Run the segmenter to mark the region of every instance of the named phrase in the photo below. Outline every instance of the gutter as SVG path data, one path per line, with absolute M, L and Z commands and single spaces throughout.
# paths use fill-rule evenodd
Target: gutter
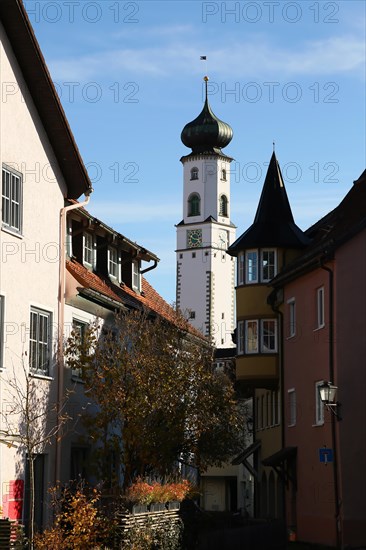
M 57 385 L 57 433 L 61 431 L 60 414 L 62 408 L 62 404 L 64 379 L 64 354 L 63 350 L 64 342 L 64 321 L 65 299 L 65 284 L 66 242 L 66 227 L 67 215 L 70 211 L 84 206 L 88 204 L 90 200 L 90 195 L 93 189 L 88 189 L 85 193 L 85 201 L 78 203 L 69 205 L 62 208 L 60 212 L 60 232 L 59 236 L 60 248 L 59 277 L 58 312 L 58 335 L 57 364 L 58 368 Z M 55 475 L 55 481 L 60 480 L 61 468 L 61 444 L 60 437 L 56 437 L 55 446 L 56 446 Z

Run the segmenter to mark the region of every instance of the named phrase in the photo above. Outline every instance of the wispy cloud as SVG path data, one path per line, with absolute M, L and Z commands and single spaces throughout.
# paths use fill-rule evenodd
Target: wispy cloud
M 70 59 L 55 59 L 50 61 L 53 78 L 60 80 L 74 79 L 83 80 L 104 77 L 121 73 L 142 77 L 147 76 L 164 77 L 179 73 L 184 75 L 202 72 L 202 67 L 198 60 L 198 52 L 210 51 L 210 63 L 215 69 L 215 75 L 222 77 L 258 77 L 270 74 L 280 74 L 288 76 L 313 75 L 338 75 L 346 73 L 364 74 L 365 60 L 365 48 L 364 39 L 352 36 L 345 35 L 319 40 L 306 42 L 294 49 L 293 44 L 287 48 L 280 47 L 265 40 L 253 39 L 247 42 L 233 42 L 220 49 L 198 40 L 189 47 L 184 43 L 166 41 L 166 45 L 153 48 L 125 48 L 106 51 Z

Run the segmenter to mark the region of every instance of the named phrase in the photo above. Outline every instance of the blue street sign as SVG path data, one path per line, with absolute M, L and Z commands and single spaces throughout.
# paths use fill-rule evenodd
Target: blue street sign
M 327 448 L 320 448 L 319 451 L 319 458 L 320 462 L 327 464 L 329 462 L 333 462 L 333 449 Z

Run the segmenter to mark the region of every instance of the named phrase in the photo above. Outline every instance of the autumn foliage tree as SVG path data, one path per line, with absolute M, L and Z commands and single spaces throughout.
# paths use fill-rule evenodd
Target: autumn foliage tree
M 95 460 L 103 479 L 108 481 L 110 474 L 109 457 L 117 458 L 117 465 L 123 470 L 125 487 L 136 477 L 153 473 L 163 475 L 174 473 L 178 459 L 204 470 L 211 465 L 221 465 L 241 449 L 243 419 L 236 400 L 232 382 L 226 375 L 213 367 L 212 349 L 205 340 L 189 331 L 187 323 L 182 319 L 174 323 L 156 317 L 151 319 L 147 312 L 132 312 L 116 318 L 110 331 L 93 325 L 82 342 L 76 337 L 70 339 L 66 350 L 71 367 L 81 369 L 87 395 L 96 405 L 94 412 L 86 414 L 85 419 L 89 434 L 96 443 Z

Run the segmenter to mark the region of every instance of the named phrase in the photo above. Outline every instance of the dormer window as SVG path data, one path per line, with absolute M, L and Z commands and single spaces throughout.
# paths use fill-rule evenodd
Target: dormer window
M 220 200 L 219 215 L 225 217 L 229 216 L 228 215 L 228 199 L 226 195 L 221 195 Z
M 94 237 L 92 234 L 88 233 L 84 233 L 83 238 L 83 264 L 89 267 L 94 267 L 95 260 L 94 247 Z
M 138 292 L 141 292 L 141 278 L 139 261 L 136 260 L 132 262 L 132 289 Z
M 110 276 L 118 280 L 120 279 L 119 261 L 118 254 L 118 250 L 115 248 L 110 247 L 109 249 L 108 247 L 108 272 Z
M 198 175 L 199 171 L 197 167 L 193 167 L 191 170 L 191 178 L 189 179 L 194 180 L 198 180 Z
M 227 179 L 227 174 L 226 169 L 222 169 L 221 174 L 221 179 L 224 181 L 228 180 Z
M 200 215 L 200 198 L 199 194 L 195 193 L 189 196 L 188 201 L 188 216 L 196 216 Z

